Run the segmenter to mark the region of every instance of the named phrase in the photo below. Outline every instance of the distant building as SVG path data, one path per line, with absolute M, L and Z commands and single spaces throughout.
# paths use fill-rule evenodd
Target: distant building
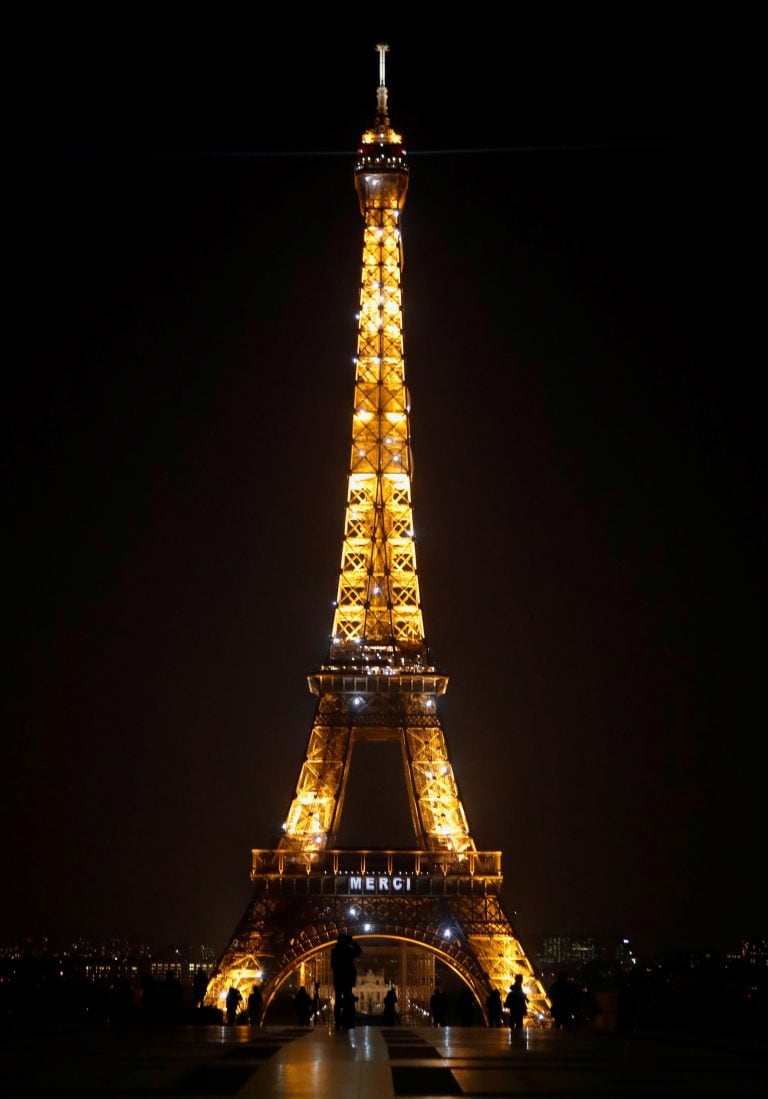
M 354 994 L 358 995 L 357 1011 L 363 1014 L 371 1016 L 382 1015 L 384 1006 L 384 998 L 390 986 L 382 973 L 376 973 L 369 968 L 366 972 L 359 974 Z
M 358 997 L 357 1011 L 362 1014 L 379 1015 L 383 1010 L 383 1000 L 388 989 L 394 985 L 398 998 L 398 1011 L 403 1022 L 422 1024 L 429 1016 L 429 1000 L 435 985 L 435 955 L 408 943 L 363 939 L 361 943 L 363 950 L 355 992 Z M 297 974 L 297 984 L 303 984 L 310 990 L 315 979 L 319 984 L 321 1000 L 332 1003 L 333 989 L 329 949 L 316 955 L 312 962 Z
M 153 952 L 146 943 L 134 943 L 123 939 L 93 940 L 80 937 L 55 948 L 47 938 L 25 940 L 8 944 L 0 944 L 0 960 L 34 959 L 56 961 L 62 978 L 101 984 L 113 984 L 119 980 L 137 981 L 141 974 L 148 974 L 158 980 L 164 980 L 167 972 L 171 971 L 183 985 L 191 985 L 197 970 L 201 969 L 210 977 L 217 961 L 210 947 L 202 946 L 193 949 L 185 945 L 169 945 Z
M 759 939 L 745 939 L 741 941 L 737 950 L 727 955 L 729 961 L 742 962 L 752 965 L 758 968 L 768 968 L 768 939 L 761 938 Z
M 537 943 L 532 943 L 531 951 L 535 965 L 540 972 L 548 976 L 553 975 L 560 971 L 575 971 L 591 963 L 602 963 L 619 966 L 626 969 L 631 968 L 635 961 L 628 938 L 604 935 L 550 935 L 540 937 Z

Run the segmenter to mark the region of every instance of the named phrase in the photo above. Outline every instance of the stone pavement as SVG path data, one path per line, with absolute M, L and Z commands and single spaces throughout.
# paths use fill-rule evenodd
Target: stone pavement
M 445 1096 L 586 1097 L 642 1099 L 648 1097 L 768 1096 L 768 1044 L 757 1040 L 634 1033 L 529 1031 L 515 1038 L 505 1029 L 469 1028 L 362 1028 L 334 1035 L 324 1027 L 305 1029 L 289 1027 L 56 1027 L 31 1025 L 0 1030 L 0 1094 L 6 1099 L 36 1096 L 93 1099 L 169 1096 L 239 1097 L 257 1099 L 387 1099 L 398 1096 L 441 1097 Z

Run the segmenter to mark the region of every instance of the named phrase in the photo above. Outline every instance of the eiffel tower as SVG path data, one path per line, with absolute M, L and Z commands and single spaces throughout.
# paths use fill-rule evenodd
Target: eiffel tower
M 357 939 L 395 940 L 430 952 L 466 982 L 485 1016 L 486 997 L 494 987 L 503 995 L 520 972 L 529 1000 L 529 1023 L 548 1020 L 548 1001 L 502 905 L 501 852 L 476 849 L 453 773 L 438 712 L 438 700 L 445 694 L 449 679 L 431 664 L 423 627 L 415 549 L 411 488 L 410 401 L 404 374 L 401 213 L 407 194 L 409 171 L 402 137 L 390 124 L 385 73 L 386 45 L 379 45 L 379 79 L 375 122 L 363 135 L 353 175 L 364 225 L 352 440 L 340 575 L 327 662 L 307 678 L 317 700 L 314 719 L 296 788 L 277 848 L 252 851 L 253 897 L 213 975 L 205 1002 L 222 1007 L 228 988 L 236 986 L 245 1000 L 255 982 L 262 986 L 265 1008 L 290 975 L 336 941 L 339 931 L 352 932 Z M 400 745 L 414 835 L 411 849 L 341 849 L 336 845 L 354 746 L 371 741 L 390 741 Z

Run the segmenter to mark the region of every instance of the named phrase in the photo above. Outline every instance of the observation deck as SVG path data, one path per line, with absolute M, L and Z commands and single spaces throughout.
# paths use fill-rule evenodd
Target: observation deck
M 289 891 L 334 896 L 415 898 L 428 896 L 498 894 L 503 880 L 501 869 L 501 851 L 470 850 L 459 852 L 446 850 L 362 848 L 358 849 L 315 849 L 305 848 L 252 849 L 251 880 L 255 883 L 284 884 Z

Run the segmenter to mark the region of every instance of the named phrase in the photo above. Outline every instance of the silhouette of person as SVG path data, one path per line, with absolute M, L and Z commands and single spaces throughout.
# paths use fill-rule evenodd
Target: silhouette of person
M 572 1021 L 574 1004 L 573 989 L 566 972 L 561 971 L 558 976 L 557 981 L 550 987 L 548 995 L 551 1002 L 551 1014 L 555 1029 L 566 1029 L 570 1028 Z
M 313 986 L 312 1009 L 312 1018 L 314 1023 L 317 1024 L 318 1018 L 322 1018 L 323 1023 L 325 1023 L 325 1011 L 320 999 L 319 989 L 320 990 L 319 982 L 315 981 Z
M 383 1007 L 382 1023 L 389 1026 L 394 1025 L 396 1017 L 396 1012 L 397 996 L 394 987 L 390 987 L 384 998 Z
M 356 960 L 362 952 L 360 947 L 348 933 L 339 932 L 336 943 L 331 950 L 330 958 L 334 985 L 334 1022 L 336 1031 L 355 1028 L 356 1018 L 355 1004 L 357 999 L 353 992 L 357 977 Z
M 248 1011 L 250 1024 L 256 1026 L 260 1024 L 263 1010 L 263 997 L 259 987 L 255 984 L 248 998 Z
M 490 1027 L 501 1027 L 503 1024 L 503 1010 L 500 991 L 494 988 L 485 1001 L 488 1014 L 488 1022 Z
M 208 977 L 202 968 L 198 968 L 193 979 L 193 990 L 194 1006 L 197 1008 L 202 1008 L 208 984 Z
M 147 1022 L 156 1022 L 161 1012 L 160 998 L 159 994 L 158 983 L 150 974 L 146 973 L 141 975 L 141 1009 L 143 1018 Z
M 126 1023 L 130 1021 L 133 1015 L 133 990 L 130 983 L 127 978 L 122 978 L 118 983 L 114 992 L 114 1017 L 116 1022 L 121 1023 Z
M 234 985 L 229 988 L 226 998 L 226 1003 L 227 1021 L 229 1025 L 236 1025 L 238 1012 L 242 1003 L 242 995 L 239 990 Z
M 617 1029 L 621 1031 L 631 1030 L 635 1027 L 637 1014 L 638 1000 L 638 985 L 635 971 L 632 971 L 623 983 L 619 991 L 617 1006 Z
M 464 984 L 459 993 L 457 999 L 457 1009 L 461 1025 L 464 1027 L 470 1027 L 473 1022 L 475 1003 L 474 996 L 468 987 Z
M 511 1031 L 517 1032 L 522 1029 L 524 1018 L 527 1012 L 528 1000 L 524 992 L 522 984 L 523 978 L 518 972 L 503 1004 L 509 1012 L 509 1025 Z
M 298 990 L 294 999 L 298 1020 L 300 1026 L 311 1026 L 312 1004 L 313 1002 L 303 985 Z
M 165 974 L 162 992 L 163 1016 L 167 1022 L 176 1022 L 179 1013 L 182 990 L 180 981 L 172 969 L 168 969 Z
M 444 992 L 438 987 L 436 987 L 430 999 L 430 1007 L 434 1026 L 446 1026 L 447 1003 L 447 999 Z

